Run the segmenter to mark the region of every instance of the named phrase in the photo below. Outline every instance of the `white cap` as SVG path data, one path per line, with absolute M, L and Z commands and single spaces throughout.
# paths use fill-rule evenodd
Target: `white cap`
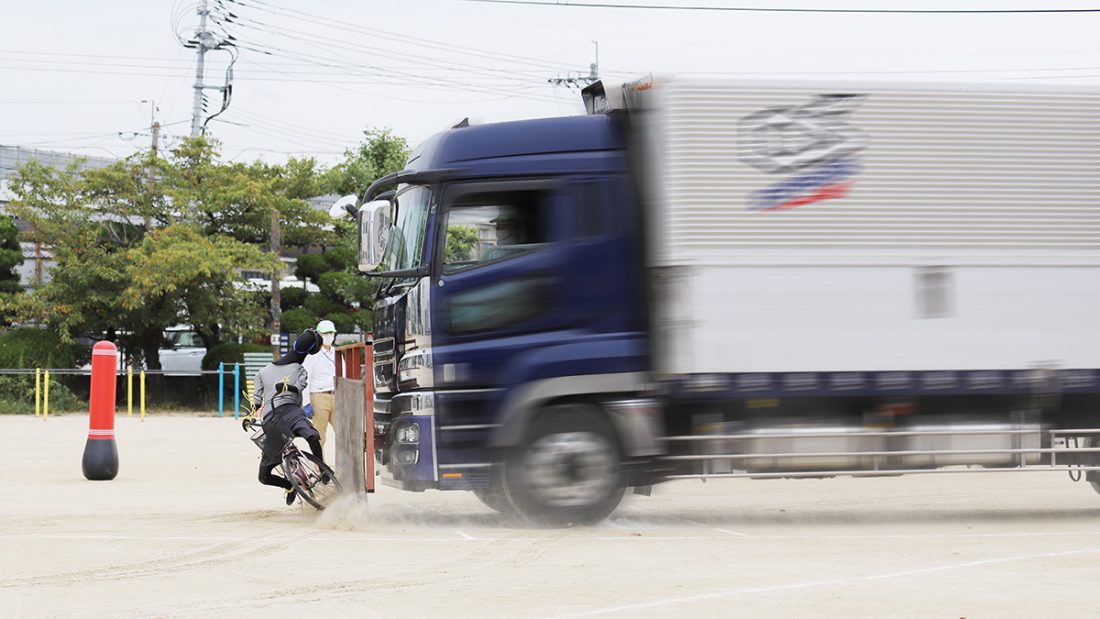
M 318 323 L 316 330 L 320 333 L 336 333 L 336 329 L 333 322 L 329 320 L 323 320 Z

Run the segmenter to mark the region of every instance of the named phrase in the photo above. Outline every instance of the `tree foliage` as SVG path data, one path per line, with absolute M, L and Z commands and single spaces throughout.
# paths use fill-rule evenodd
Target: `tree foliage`
M 22 251 L 18 239 L 18 233 L 13 218 L 4 214 L 0 214 L 0 326 L 9 324 L 4 309 L 21 290 L 19 276 L 16 269 L 23 261 Z
M 445 263 L 454 263 L 466 261 L 476 258 L 476 251 L 479 242 L 477 230 L 474 226 L 449 226 L 446 234 Z
M 345 160 L 330 170 L 326 180 L 329 191 L 343 195 L 350 194 L 360 195 L 376 180 L 385 175 L 402 169 L 408 156 L 408 145 L 405 139 L 395 135 L 388 129 L 369 129 L 364 131 L 364 138 L 358 146 L 345 152 Z
M 320 289 L 319 293 L 282 292 L 283 325 L 293 330 L 315 325 L 323 317 L 334 321 L 340 330 L 369 327 L 372 285 L 356 272 L 357 228 L 348 222 L 333 222 L 324 210 L 312 207 L 309 200 L 329 192 L 361 193 L 377 178 L 402 168 L 407 154 L 407 143 L 387 130 L 367 130 L 361 144 L 345 152 L 345 161 L 326 171 L 311 159 L 292 159 L 283 164 L 222 162 L 216 142 L 200 138 L 188 139 L 162 157 L 140 153 L 101 169 L 81 169 L 75 164 L 61 170 L 30 161 L 8 180 L 14 198 L 8 210 L 28 225 L 27 240 L 41 243 L 53 262 L 48 283 L 28 294 L 0 296 L 0 308 L 22 322 L 32 321 L 48 328 L 60 342 L 71 343 L 79 334 L 105 335 L 156 370 L 165 329 L 176 324 L 191 324 L 210 350 L 229 336 L 256 337 L 267 329 L 266 291 L 255 290 L 242 278 L 241 271 L 259 271 L 277 276 L 283 265 L 271 250 L 273 224 L 277 222 L 283 247 L 297 247 L 307 251 L 299 260 L 298 273 Z M 4 273 L 12 268 L 19 248 L 6 221 L 0 218 L 0 295 L 6 290 Z
M 209 348 L 217 344 L 225 333 L 250 336 L 263 331 L 266 320 L 261 296 L 241 279 L 240 270 L 274 271 L 280 267 L 276 257 L 259 247 L 269 238 L 272 217 L 280 219 L 288 242 L 297 236 L 302 243 L 325 243 L 333 238 L 315 209 L 311 209 L 302 196 L 321 189 L 319 170 L 312 161 L 292 161 L 283 166 L 258 163 L 249 165 L 218 163 L 216 144 L 199 138 L 186 141 L 165 158 L 139 154 L 100 169 L 79 171 L 74 165 L 61 171 L 32 162 L 19 169 L 9 182 L 15 197 L 9 210 L 29 224 L 28 239 L 43 243 L 55 262 L 50 282 L 15 304 L 19 317 L 47 323 L 64 342 L 83 332 L 107 334 L 144 358 L 149 368 L 158 368 L 164 328 L 177 324 L 191 324 Z
M 364 330 L 372 328 L 370 307 L 374 289 L 373 282 L 364 278 L 357 270 L 358 243 L 356 226 L 347 220 L 342 220 L 334 224 L 334 241 L 321 253 L 304 254 L 298 257 L 296 271 L 297 276 L 318 286 L 319 292 L 310 294 L 299 305 L 295 305 L 296 299 L 283 302 L 283 322 L 288 330 L 295 331 L 314 326 L 322 319 L 332 320 L 340 332 L 351 332 L 357 327 Z M 387 174 L 402 169 L 408 154 L 407 143 L 387 130 L 366 130 L 362 144 L 345 152 L 345 160 L 327 173 L 324 183 L 331 193 L 360 195 L 377 179 Z

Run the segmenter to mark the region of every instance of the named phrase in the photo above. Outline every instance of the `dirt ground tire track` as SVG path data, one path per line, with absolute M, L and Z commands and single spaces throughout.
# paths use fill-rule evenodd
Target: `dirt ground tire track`
M 166 574 L 185 572 L 201 568 L 270 555 L 289 548 L 306 536 L 297 536 L 286 541 L 259 545 L 249 544 L 247 539 L 198 549 L 179 555 L 111 565 L 89 570 L 39 575 L 0 582 L 0 588 L 72 586 L 92 583 L 100 581 L 160 576 Z
M 328 602 L 375 592 L 424 588 L 432 590 L 438 587 L 459 589 L 463 583 L 477 578 L 475 567 L 506 564 L 522 566 L 542 556 L 549 549 L 543 540 L 526 537 L 527 531 L 517 531 L 509 534 L 523 539 L 497 539 L 490 543 L 483 540 L 457 541 L 452 545 L 466 548 L 463 552 L 450 554 L 446 560 L 393 573 L 374 575 L 369 579 L 361 578 L 297 587 L 292 590 L 257 591 L 249 595 L 211 600 L 206 603 L 190 603 L 167 607 L 162 605 L 128 608 L 119 612 L 123 615 L 164 618 L 185 617 L 257 609 L 284 608 L 288 605 L 298 605 L 319 602 Z M 556 540 L 546 540 L 550 547 L 556 545 Z M 456 567 L 461 567 L 462 572 L 455 572 Z
M 485 543 L 474 543 L 479 548 L 471 548 L 461 557 L 450 556 L 446 559 L 431 565 L 408 568 L 400 572 L 298 587 L 291 590 L 278 590 L 256 591 L 248 595 L 170 606 L 159 605 L 127 608 L 119 611 L 119 616 L 137 616 L 161 618 L 189 617 L 246 610 L 279 608 L 316 602 L 328 602 L 375 592 L 421 588 L 455 588 L 477 577 L 475 573 L 467 572 L 453 573 L 456 566 L 470 567 L 477 563 L 474 558 L 491 562 L 491 558 L 500 553 L 492 551 L 485 552 Z M 73 617 L 72 613 L 56 616 Z M 514 552 L 522 552 L 518 547 Z
M 190 558 L 197 558 L 201 561 L 208 561 L 211 553 L 218 554 L 239 548 L 241 543 L 226 543 L 192 550 L 173 557 L 161 557 L 133 562 L 110 564 L 91 569 L 66 572 L 41 574 L 30 577 L 25 577 L 0 581 L 0 588 L 71 585 L 81 584 L 106 579 L 125 577 L 130 574 L 151 574 L 158 570 L 172 567 L 176 563 L 187 563 Z

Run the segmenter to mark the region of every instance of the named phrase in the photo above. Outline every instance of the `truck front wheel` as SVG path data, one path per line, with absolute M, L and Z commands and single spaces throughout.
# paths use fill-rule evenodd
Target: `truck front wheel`
M 497 512 L 507 517 L 511 516 L 516 512 L 504 490 L 500 475 L 496 471 L 492 475 L 490 483 L 485 487 L 474 489 L 473 491 L 475 495 L 483 504 Z
M 502 480 L 505 491 L 511 503 L 523 517 L 535 523 L 553 526 L 565 526 L 596 523 L 602 520 L 618 506 L 624 493 L 624 478 L 621 465 L 621 450 L 613 426 L 597 407 L 578 404 L 565 404 L 551 407 L 537 417 L 520 445 L 509 450 L 504 461 Z

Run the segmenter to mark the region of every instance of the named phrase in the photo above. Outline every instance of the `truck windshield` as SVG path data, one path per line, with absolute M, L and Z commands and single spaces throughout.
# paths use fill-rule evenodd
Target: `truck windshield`
M 394 205 L 393 218 L 389 241 L 382 258 L 382 270 L 386 272 L 401 271 L 419 268 L 422 258 L 427 219 L 429 210 L 430 189 L 424 186 L 414 185 L 401 189 L 393 200 Z

